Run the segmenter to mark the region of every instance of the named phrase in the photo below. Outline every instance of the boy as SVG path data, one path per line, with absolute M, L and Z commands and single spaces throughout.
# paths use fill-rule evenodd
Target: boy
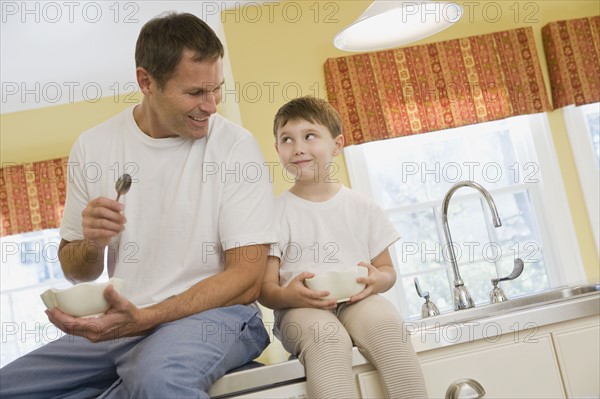
M 275 310 L 275 334 L 282 342 L 285 349 L 298 357 L 305 367 L 309 398 L 359 398 L 352 376 L 352 344 L 379 370 L 385 395 L 390 398 L 427 398 L 422 373 L 410 339 L 403 327 L 403 322 L 393 305 L 378 294 L 394 286 L 396 276 L 388 249 L 400 237 L 380 208 L 369 199 L 350 190 L 336 181 L 331 168 L 333 158 L 341 153 L 344 143 L 340 118 L 334 109 L 325 101 L 310 97 L 302 97 L 289 102 L 278 111 L 274 121 L 275 147 L 284 166 L 295 178 L 294 186 L 278 198 L 276 204 L 276 220 L 280 220 L 279 244 L 272 247 L 259 300 L 264 305 Z M 310 290 L 304 284 L 304 280 L 324 271 L 349 269 L 357 265 L 368 268 L 368 277 L 358 277 L 356 282 L 366 284 L 364 289 L 344 303 L 323 299 L 330 293 Z

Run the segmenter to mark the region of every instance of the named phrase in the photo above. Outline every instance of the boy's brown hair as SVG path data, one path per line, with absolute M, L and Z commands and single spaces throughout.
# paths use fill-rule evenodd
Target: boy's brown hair
M 136 67 L 143 67 L 157 82 L 161 90 L 173 74 L 181 59 L 185 49 L 192 50 L 195 54 L 194 61 L 200 62 L 207 61 L 214 61 L 224 56 L 224 49 L 221 42 L 213 30 L 203 21 L 191 13 L 168 13 L 148 21 L 142 28 L 137 40 L 135 54 Z
M 337 112 L 327 101 L 310 96 L 303 96 L 290 101 L 281 107 L 275 116 L 273 130 L 275 138 L 277 139 L 277 133 L 278 129 L 284 126 L 290 121 L 302 120 L 323 125 L 329 130 L 333 138 L 342 134 L 342 125 L 340 116 Z

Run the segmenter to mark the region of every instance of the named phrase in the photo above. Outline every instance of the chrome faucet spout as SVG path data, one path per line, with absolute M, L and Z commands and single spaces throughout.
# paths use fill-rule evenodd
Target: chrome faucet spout
M 445 239 L 448 247 L 448 253 L 454 276 L 454 300 L 455 310 L 470 308 L 475 306 L 473 301 L 468 291 L 465 286 L 460 274 L 451 236 L 448 221 L 448 211 L 449 203 L 454 193 L 462 187 L 470 187 L 480 192 L 483 197 L 486 201 L 491 212 L 493 221 L 495 227 L 501 227 L 501 222 L 494 201 L 490 193 L 482 186 L 476 182 L 467 180 L 458 182 L 452 186 L 445 196 L 442 203 L 442 219 Z

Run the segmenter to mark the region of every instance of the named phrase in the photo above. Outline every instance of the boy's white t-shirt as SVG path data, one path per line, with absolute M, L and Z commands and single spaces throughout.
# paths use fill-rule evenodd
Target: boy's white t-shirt
M 279 223 L 279 236 L 278 243 L 271 246 L 271 255 L 280 257 L 280 285 L 285 286 L 297 275 L 305 271 L 316 273 L 327 271 L 348 269 L 355 266 L 360 262 L 370 262 L 401 237 L 381 208 L 369 198 L 342 185 L 340 191 L 329 200 L 322 202 L 314 202 L 303 199 L 287 191 L 277 198 L 275 216 Z
M 216 114 L 210 117 L 208 137 L 197 140 L 174 138 L 152 139 L 140 130 L 133 119 L 133 107 L 82 134 L 73 147 L 68 162 L 68 185 L 66 205 L 60 233 L 66 241 L 83 240 L 81 212 L 90 200 L 100 197 L 116 198 L 115 182 L 122 173 L 130 173 L 133 183 L 128 193 L 120 198 L 127 221 L 123 232 L 112 240 L 108 248 L 108 275 L 125 279 L 126 285 L 123 294 L 138 307 L 153 304 L 180 293 L 200 281 L 222 271 L 225 263 L 222 251 L 240 246 L 276 242 L 275 226 L 272 221 L 273 197 L 269 174 L 261 152 L 253 136 L 246 130 Z

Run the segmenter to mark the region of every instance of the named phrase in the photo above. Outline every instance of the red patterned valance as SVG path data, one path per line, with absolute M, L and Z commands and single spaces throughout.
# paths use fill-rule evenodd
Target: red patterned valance
M 59 227 L 62 218 L 66 195 L 66 169 L 67 157 L 46 161 L 22 164 L 3 164 L 0 175 L 0 183 L 1 236 L 10 235 L 33 231 Z
M 600 16 L 550 23 L 542 28 L 542 36 L 548 68 L 554 108 L 560 108 L 571 104 L 580 105 L 600 102 Z
M 436 43 L 330 59 L 325 63 L 325 73 L 329 102 L 341 113 L 347 144 L 357 144 L 382 139 L 422 133 L 500 119 L 517 115 L 543 112 L 551 109 L 543 79 L 531 27 Z

